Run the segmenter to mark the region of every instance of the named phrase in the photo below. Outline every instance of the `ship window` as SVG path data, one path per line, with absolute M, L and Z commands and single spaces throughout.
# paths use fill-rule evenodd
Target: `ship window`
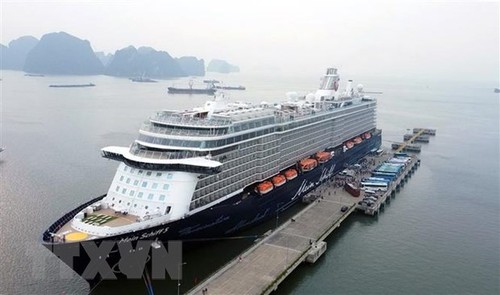
M 143 182 L 142 183 L 142 187 L 146 187 L 148 183 L 145 181 Z
M 158 185 L 158 183 L 153 183 L 152 188 L 153 189 L 157 189 Z
M 135 180 L 134 183 L 134 185 L 138 185 L 139 181 L 140 180 Z
M 123 174 L 120 178 L 120 181 L 123 181 L 124 177 Z
M 168 214 L 171 210 L 171 206 L 167 206 L 166 214 L 167 213 Z
M 151 176 L 152 174 L 151 170 L 150 172 L 149 170 L 146 174 L 147 176 Z
M 159 199 L 160 201 L 164 201 L 166 196 L 162 194 L 163 195 L 160 195 Z
M 137 204 L 134 204 L 134 207 L 137 207 Z
M 135 171 L 135 169 L 133 168 L 131 168 L 130 172 L 132 175 Z
M 139 192 L 137 196 L 138 198 L 142 198 L 143 194 L 143 192 Z
M 121 201 L 123 200 L 119 200 L 119 203 L 123 202 Z
M 127 171 L 128 169 L 128 167 L 126 166 L 124 166 L 124 171 Z
M 130 178 L 127 178 L 126 183 L 129 184 L 131 180 Z
M 130 206 L 130 202 L 129 203 L 128 201 L 127 206 Z
M 167 175 L 167 179 L 172 179 L 173 176 L 172 173 L 168 173 Z
M 120 186 L 116 186 L 115 190 L 117 193 L 120 189 Z
M 135 192 L 134 190 L 131 190 L 129 194 L 131 196 L 133 196 Z
M 146 204 L 145 209 L 148 209 L 148 206 Z
M 140 176 L 143 172 L 143 170 L 139 170 L 138 173 Z
M 115 197 L 113 197 L 112 200 L 115 200 Z
M 127 190 L 128 189 L 124 188 L 122 190 L 122 194 L 126 194 Z
M 152 200 L 154 196 L 155 195 L 151 193 L 148 195 L 148 199 L 151 200 Z
M 157 177 L 161 177 L 162 173 L 157 173 L 156 175 Z

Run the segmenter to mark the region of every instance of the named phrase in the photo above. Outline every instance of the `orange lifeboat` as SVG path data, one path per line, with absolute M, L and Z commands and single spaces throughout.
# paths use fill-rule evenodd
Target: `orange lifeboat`
M 317 159 L 319 163 L 324 163 L 331 159 L 332 158 L 331 153 L 323 151 L 322 152 L 318 152 L 316 155 L 316 159 Z
M 347 141 L 349 142 L 346 142 L 345 147 L 346 145 L 347 149 L 349 149 L 353 147 L 354 145 L 355 144 L 351 141 Z
M 354 144 L 358 144 L 362 142 L 362 141 L 361 137 L 357 137 L 353 140 L 354 142 Z
M 286 183 L 286 179 L 284 175 L 278 174 L 272 178 L 272 182 L 276 188 Z
M 365 132 L 367 133 L 363 133 L 365 134 L 363 135 L 365 139 L 367 139 L 371 138 L 371 133 L 369 132 Z
M 273 184 L 269 181 L 263 181 L 257 185 L 257 189 L 259 193 L 264 194 L 268 193 L 273 190 Z
M 287 180 L 291 180 L 297 177 L 298 174 L 296 170 L 294 169 L 289 169 L 284 172 L 284 173 Z
M 300 161 L 299 164 L 301 168 L 301 170 L 305 172 L 309 171 L 313 169 L 317 166 L 317 161 L 314 159 L 308 158 Z

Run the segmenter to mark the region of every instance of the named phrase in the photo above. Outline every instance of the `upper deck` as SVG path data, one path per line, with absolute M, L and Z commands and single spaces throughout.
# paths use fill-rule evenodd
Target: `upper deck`
M 229 118 L 225 118 L 221 117 L 217 118 L 207 116 L 208 112 L 204 112 L 188 111 L 184 112 L 168 111 L 162 111 L 164 112 L 159 112 L 150 118 L 151 122 L 156 124 L 172 126 L 184 127 L 188 127 L 204 129 L 223 128 L 230 126 L 232 122 Z

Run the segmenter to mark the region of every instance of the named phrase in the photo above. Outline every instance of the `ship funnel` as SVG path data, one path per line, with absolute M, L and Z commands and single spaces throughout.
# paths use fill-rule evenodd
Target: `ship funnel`
M 338 89 L 338 84 L 340 79 L 336 68 L 328 68 L 326 73 L 324 77 L 321 79 L 320 90 L 324 90 L 337 91 Z
M 335 97 L 339 86 L 339 81 L 340 79 L 336 68 L 328 68 L 326 72 L 326 73 L 321 80 L 320 86 L 316 93 L 316 96 L 321 98 L 328 99 Z

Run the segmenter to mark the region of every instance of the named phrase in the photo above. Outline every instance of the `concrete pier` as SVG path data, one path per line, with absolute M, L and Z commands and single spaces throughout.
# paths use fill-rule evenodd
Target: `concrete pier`
M 356 210 L 356 202 L 345 190 L 324 184 L 313 192 L 320 196 L 300 212 L 226 265 L 187 293 L 203 295 L 203 290 L 207 289 L 209 294 L 269 294 L 299 265 L 305 261 L 312 263 L 316 261 L 326 248 L 325 238 L 338 227 L 350 214 Z M 345 213 L 340 209 L 344 206 L 348 207 Z

